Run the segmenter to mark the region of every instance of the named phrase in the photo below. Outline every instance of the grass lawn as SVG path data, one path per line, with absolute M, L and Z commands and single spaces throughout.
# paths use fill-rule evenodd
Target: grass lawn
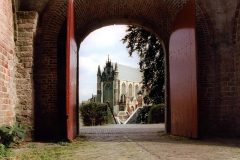
M 15 149 L 14 152 L 15 156 L 17 160 L 51 160 L 68 159 L 72 159 L 71 155 L 72 155 L 80 149 L 78 148 L 85 147 L 91 145 L 91 143 L 86 143 L 86 141 L 84 137 L 80 137 L 70 143 L 66 142 L 50 143 L 38 143 L 34 142 L 28 143 L 23 146 L 22 145 L 20 149 Z

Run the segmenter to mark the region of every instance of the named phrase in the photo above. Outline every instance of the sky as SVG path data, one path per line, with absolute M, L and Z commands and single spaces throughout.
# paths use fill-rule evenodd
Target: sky
M 115 62 L 132 67 L 137 68 L 139 67 L 138 62 L 139 64 L 139 57 L 135 54 L 131 57 L 129 56 L 128 51 L 125 44 L 123 44 L 121 40 L 126 34 L 127 26 L 123 25 L 113 25 L 111 26 L 106 26 L 94 31 L 87 36 L 81 44 L 79 54 L 79 67 L 80 65 L 79 73 L 80 87 L 79 85 L 80 102 L 88 99 L 92 97 L 92 94 L 96 95 L 97 77 L 97 72 L 98 66 L 99 64 L 102 71 L 105 65 L 109 55 L 110 60 L 115 63 Z

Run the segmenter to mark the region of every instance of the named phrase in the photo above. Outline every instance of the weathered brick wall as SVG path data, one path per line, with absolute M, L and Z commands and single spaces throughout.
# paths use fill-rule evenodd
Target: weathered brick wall
M 199 80 L 200 84 L 200 107 L 199 105 L 200 113 L 200 121 L 202 128 L 202 134 L 205 135 L 234 136 L 240 136 L 240 131 L 239 123 L 240 121 L 240 110 L 239 103 L 237 103 L 239 92 L 236 87 L 239 86 L 240 82 L 237 78 L 237 71 L 240 66 L 235 64 L 238 60 L 236 56 L 238 50 L 234 44 L 232 36 L 233 29 L 232 22 L 237 6 L 237 0 L 231 0 L 211 1 L 199 0 L 204 11 L 208 18 L 208 26 L 210 26 L 210 30 L 203 31 L 200 35 L 200 39 L 199 48 L 201 49 L 199 52 L 200 61 L 199 72 L 201 72 L 201 76 Z M 204 34 L 206 35 L 204 41 L 200 40 Z M 207 38 L 207 34 L 208 36 L 210 39 Z
M 218 106 L 216 100 L 219 92 L 218 91 L 217 75 L 216 76 L 217 70 L 218 57 L 215 53 L 213 48 L 214 38 L 214 32 L 211 20 L 205 8 L 202 3 L 198 0 L 197 3 L 197 25 L 196 29 L 197 33 L 197 40 L 198 62 L 198 92 L 199 104 L 198 102 L 199 108 L 199 127 L 200 135 L 207 135 L 213 128 L 216 124 L 218 120 L 218 115 L 215 113 Z
M 232 31 L 232 42 L 234 46 L 235 52 L 234 59 L 235 57 L 235 66 L 236 84 L 236 88 L 235 86 L 236 92 L 236 106 L 234 114 L 233 113 L 234 117 L 233 120 L 235 121 L 235 125 L 238 127 L 235 127 L 235 129 L 240 136 L 240 133 L 240 96 L 240 3 L 238 0 L 238 4 L 235 7 L 235 14 L 233 15 L 232 22 L 231 33 Z
M 14 41 L 14 26 L 13 19 L 12 4 L 11 0 L 1 0 L 0 3 L 0 125 L 7 124 L 13 124 L 15 119 L 15 111 L 14 111 L 16 100 L 15 84 L 14 79 L 15 76 L 14 65 L 15 54 L 14 49 L 15 46 Z
M 197 4 L 197 22 L 198 58 L 199 80 L 198 78 L 199 92 L 199 121 L 200 129 L 202 135 L 217 135 L 232 136 L 240 135 L 239 119 L 240 115 L 239 107 L 240 103 L 240 64 L 239 39 L 237 35 L 240 33 L 239 20 L 236 18 L 239 14 L 239 9 L 236 11 L 238 0 L 218 0 L 214 1 L 196 0 Z M 150 1 L 134 0 L 130 0 L 126 3 L 122 1 L 96 0 L 90 1 L 80 0 L 76 0 L 76 29 L 80 43 L 87 34 L 101 26 L 116 23 L 134 24 L 145 25 L 158 34 L 165 40 L 167 46 L 171 28 L 171 23 L 180 8 L 185 4 L 185 0 L 160 1 L 148 0 Z M 36 71 L 37 99 L 36 108 L 39 109 L 39 128 L 44 128 L 43 133 L 50 130 L 57 130 L 52 128 L 53 124 L 58 120 L 57 116 L 59 111 L 58 105 L 58 92 L 57 85 L 61 83 L 58 78 L 58 63 L 57 59 L 58 49 L 59 34 L 61 28 L 64 23 L 66 14 L 66 1 L 54 0 L 49 3 L 48 9 L 43 15 L 39 36 L 39 46 L 40 50 L 36 58 Z M 47 123 L 50 116 L 53 123 Z M 235 17 L 234 25 L 232 22 Z
M 58 48 L 58 42 L 63 40 L 60 35 L 60 31 L 66 19 L 66 1 L 56 0 L 52 0 L 42 16 L 38 30 L 38 52 L 36 55 L 35 67 L 36 71 L 35 73 L 36 85 L 36 101 L 35 106 L 37 111 L 36 124 L 38 137 L 42 137 L 49 138 L 54 137 L 58 133 L 59 127 L 65 127 L 58 123 L 61 119 L 65 119 L 67 116 L 60 116 L 59 112 L 64 109 L 58 104 L 60 100 L 58 94 L 63 95 L 64 90 L 59 90 L 58 86 L 63 83 L 58 76 L 59 76 L 59 67 L 63 64 L 58 62 L 59 53 L 63 51 L 63 47 Z M 87 34 L 102 26 L 116 23 L 135 24 L 143 25 L 158 34 L 167 42 L 169 37 L 171 26 L 171 22 L 176 14 L 186 2 L 186 0 L 170 1 L 167 2 L 163 1 L 147 0 L 149 1 L 139 0 L 131 0 L 125 1 L 117 0 L 113 2 L 112 0 L 95 0 L 91 1 L 85 0 L 75 0 L 76 26 L 77 37 L 80 43 Z
M 17 12 L 17 29 L 16 54 L 17 58 L 16 67 L 16 88 L 17 92 L 18 102 L 16 105 L 16 120 L 21 123 L 28 126 L 30 130 L 31 131 L 34 127 L 34 100 L 33 69 L 34 47 L 34 40 L 37 27 L 38 17 L 38 16 L 37 12 L 32 12 L 28 11 L 26 12 Z
M 47 4 L 49 5 L 44 11 L 38 31 L 37 44 L 38 49 L 34 48 L 34 36 L 36 32 L 38 16 L 36 12 L 17 12 L 16 41 L 16 51 L 14 41 L 14 19 L 11 0 L 0 0 L 0 107 L 0 125 L 14 123 L 15 117 L 15 105 L 17 121 L 24 123 L 32 127 L 35 109 L 37 111 L 39 128 L 42 132 L 39 134 L 46 134 L 53 133 L 49 136 L 54 136 L 59 133 L 59 128 L 63 129 L 61 124 L 56 125 L 59 120 L 65 120 L 65 116 L 60 114 L 64 108 L 59 107 L 59 96 L 63 90 L 59 90 L 58 86 L 62 84 L 59 78 L 62 68 L 60 60 L 64 61 L 64 57 L 59 59 L 59 54 L 64 54 L 65 37 L 66 31 L 64 27 L 66 12 L 66 1 L 58 0 L 52 0 Z M 240 43 L 240 4 L 239 0 L 218 0 L 214 1 L 196 0 L 197 4 L 197 29 L 198 51 L 199 112 L 200 128 L 202 135 L 214 135 L 233 136 L 240 135 Z M 136 24 L 142 25 L 149 28 L 162 37 L 167 47 L 173 19 L 181 7 L 185 4 L 186 0 L 159 1 L 151 0 L 146 1 L 142 0 L 130 0 L 126 1 L 96 0 L 89 1 L 81 0 L 76 0 L 76 29 L 78 36 L 79 42 L 89 33 L 95 29 L 102 26 L 115 23 Z M 36 100 L 34 101 L 34 86 L 36 89 Z M 38 52 L 34 56 L 34 51 Z M 35 80 L 33 82 L 33 72 Z

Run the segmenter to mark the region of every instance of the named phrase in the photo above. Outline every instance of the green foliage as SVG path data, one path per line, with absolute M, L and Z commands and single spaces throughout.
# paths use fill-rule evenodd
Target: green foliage
M 140 111 L 140 113 L 137 119 L 138 122 L 139 123 L 143 123 L 147 124 L 148 122 L 148 116 L 151 106 L 144 106 Z
M 84 125 L 88 126 L 101 125 L 107 122 L 108 116 L 108 108 L 106 104 L 91 102 L 89 103 L 88 103 L 81 105 L 80 110 Z
M 0 144 L 0 159 L 8 157 L 11 155 L 11 151 L 2 144 Z
M 140 113 L 138 117 L 137 118 L 137 123 L 143 123 L 147 124 L 156 123 L 163 123 L 165 119 L 164 120 L 165 114 L 164 110 L 165 112 L 164 104 L 160 104 L 156 105 L 144 106 L 140 111 Z
M 18 145 L 24 140 L 25 136 L 26 132 L 25 134 L 25 129 L 22 125 L 18 124 L 15 124 L 12 126 L 7 125 L 0 127 L 0 142 L 7 147 L 12 147 Z
M 148 122 L 149 124 L 156 123 L 163 123 L 164 121 L 165 114 L 164 110 L 165 112 L 164 104 L 159 104 L 157 105 L 153 105 L 150 109 L 148 113 Z
M 130 25 L 127 30 L 127 35 L 122 39 L 123 43 L 126 43 L 129 50 L 130 57 L 134 52 L 138 54 L 140 58 L 140 62 L 139 63 L 141 72 L 143 72 L 143 87 L 148 91 L 148 95 L 144 98 L 145 103 L 149 104 L 151 103 L 156 104 L 163 103 L 164 101 L 164 92 L 165 72 L 164 63 L 165 65 L 164 56 L 164 52 L 163 45 L 159 39 L 153 34 L 141 27 Z

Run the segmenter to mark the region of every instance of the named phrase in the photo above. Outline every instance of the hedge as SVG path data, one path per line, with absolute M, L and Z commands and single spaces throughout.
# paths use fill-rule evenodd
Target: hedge
M 165 114 L 164 110 L 165 110 L 164 104 L 159 104 L 157 105 L 153 105 L 150 109 L 148 113 L 148 122 L 149 124 L 158 123 L 163 123 L 165 119 Z
M 143 123 L 147 124 L 156 123 L 164 123 L 165 117 L 165 109 L 164 104 L 156 104 L 158 105 L 144 106 L 141 110 L 139 116 L 137 118 L 137 123 Z
M 84 125 L 88 126 L 92 126 L 106 124 L 108 120 L 108 109 L 107 104 L 91 102 L 84 104 L 80 106 L 80 109 L 81 115 Z

